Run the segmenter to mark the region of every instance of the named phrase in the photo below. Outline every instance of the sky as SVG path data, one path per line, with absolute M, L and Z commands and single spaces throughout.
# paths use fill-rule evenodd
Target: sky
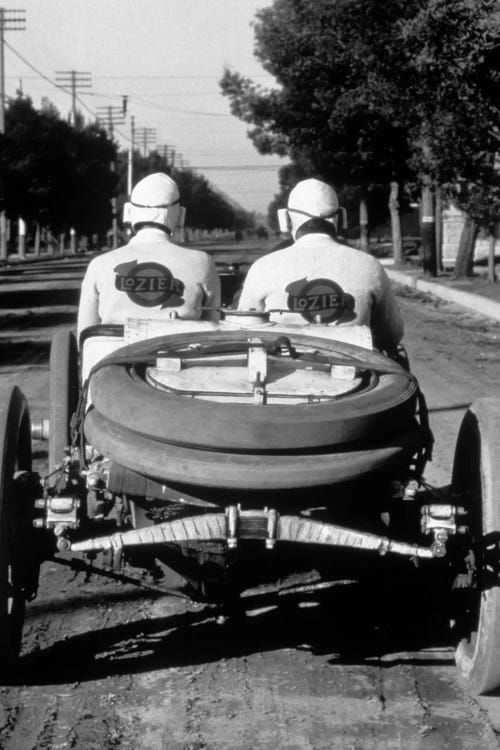
M 254 34 L 251 25 L 257 9 L 271 4 L 271 0 L 26 0 L 18 4 L 14 0 L 4 7 L 26 10 L 25 31 L 5 31 L 5 62 L 6 94 L 13 97 L 19 87 L 39 108 L 43 97 L 48 97 L 66 118 L 71 108 L 71 96 L 55 86 L 56 72 L 76 71 L 90 74 L 91 88 L 83 88 L 77 93 L 83 104 L 76 104 L 89 121 L 108 106 L 121 108 L 123 95 L 128 95 L 128 113 L 124 122 L 116 126 L 115 134 L 122 147 L 129 147 L 132 115 L 137 129 L 154 128 L 155 145 L 170 145 L 192 168 L 205 167 L 199 170 L 211 183 L 247 210 L 264 213 L 278 188 L 278 168 L 287 162 L 276 156 L 262 156 L 256 151 L 247 135 L 248 126 L 230 114 L 229 103 L 220 93 L 218 83 L 226 65 L 265 87 L 273 87 L 273 81 L 254 56 Z

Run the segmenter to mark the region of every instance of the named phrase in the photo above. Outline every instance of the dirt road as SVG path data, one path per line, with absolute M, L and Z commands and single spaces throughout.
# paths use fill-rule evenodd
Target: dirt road
M 209 609 L 192 609 L 176 600 L 147 595 L 136 589 L 77 576 L 54 564 L 45 563 L 39 597 L 28 608 L 24 641 L 24 664 L 17 684 L 0 687 L 0 749 L 5 750 L 42 750 L 65 748 L 119 750 L 205 750 L 217 749 L 356 750 L 392 748 L 435 750 L 470 748 L 489 750 L 500 747 L 500 697 L 472 699 L 462 691 L 456 675 L 448 633 L 437 602 L 415 582 L 404 592 L 375 577 L 370 585 L 336 585 L 311 593 L 284 595 L 275 600 L 265 588 L 246 595 L 247 622 L 230 630 L 216 624 Z M 438 485 L 447 484 L 458 425 L 466 404 L 480 395 L 500 396 L 500 325 L 461 312 L 458 308 L 405 293 L 399 297 L 408 330 L 405 339 L 413 368 L 426 392 L 436 439 L 435 460 L 427 472 L 427 479 Z M 75 300 L 50 296 L 35 308 L 15 297 L 0 303 L 0 376 L 2 383 L 19 383 L 29 398 L 34 416 L 47 414 L 48 343 L 54 328 L 73 325 Z M 43 466 L 46 447 L 37 443 L 36 460 Z

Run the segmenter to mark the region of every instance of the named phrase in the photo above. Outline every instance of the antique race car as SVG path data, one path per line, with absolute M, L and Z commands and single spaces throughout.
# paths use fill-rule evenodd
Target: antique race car
M 224 310 L 220 322 L 129 320 L 123 325 L 98 325 L 84 331 L 78 344 L 70 331 L 56 333 L 50 353 L 50 418 L 32 425 L 25 397 L 16 386 L 4 396 L 0 414 L 0 648 L 4 680 L 20 652 L 25 603 L 36 596 L 41 562 L 49 560 L 197 602 L 210 602 L 221 620 L 237 611 L 243 589 L 283 578 L 285 571 L 315 568 L 333 577 L 361 576 L 376 558 L 389 567 L 397 560 L 407 560 L 408 568 L 434 566 L 436 582 L 446 593 L 459 592 L 453 613 L 457 666 L 469 691 L 486 692 L 500 685 L 500 591 L 498 585 L 500 522 L 500 401 L 480 399 L 467 410 L 458 438 L 449 492 L 435 491 L 423 481 L 423 470 L 431 455 L 432 441 L 424 398 L 401 350 L 391 356 L 374 350 L 368 328 L 280 322 L 279 314 Z M 49 474 L 42 478 L 31 470 L 31 439 L 49 439 Z M 172 570 L 185 584 L 172 589 Z

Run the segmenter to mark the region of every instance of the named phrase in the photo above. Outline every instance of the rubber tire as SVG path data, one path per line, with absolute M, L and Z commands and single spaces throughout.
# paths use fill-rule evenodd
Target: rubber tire
M 452 492 L 464 497 L 459 503 L 466 506 L 470 513 L 473 531 L 480 537 L 489 534 L 500 534 L 500 399 L 484 398 L 473 403 L 464 416 L 457 441 L 452 478 Z M 460 641 L 455 653 L 456 663 L 462 680 L 468 691 L 474 694 L 482 694 L 500 686 L 500 588 L 498 585 L 480 590 L 474 600 L 476 604 L 476 628 L 470 633 L 470 639 L 465 638 Z
M 95 409 L 90 409 L 85 418 L 84 428 L 87 441 L 105 456 L 140 474 L 162 481 L 225 489 L 271 490 L 301 488 L 329 485 L 359 478 L 364 475 L 406 465 L 421 444 L 421 432 L 416 423 L 405 433 L 372 450 L 361 450 L 296 454 L 262 454 L 218 452 L 165 444 L 137 434 L 120 425 L 109 420 Z
M 50 352 L 49 377 L 49 473 L 53 472 L 56 465 L 60 464 L 64 456 L 64 448 L 69 445 L 71 440 L 70 429 L 70 421 L 78 402 L 79 385 L 78 366 L 78 353 L 75 333 L 69 330 L 62 330 L 57 332 L 52 341 Z M 58 480 L 57 473 L 48 479 L 49 483 L 52 487 Z
M 398 364 L 379 354 L 359 347 L 300 334 L 292 337 L 293 341 L 314 347 L 324 353 L 342 352 L 364 361 L 372 361 L 374 367 L 391 369 L 395 372 L 373 376 L 373 386 L 334 401 L 312 404 L 255 406 L 251 404 L 223 403 L 185 398 L 156 389 L 143 380 L 132 378 L 127 362 L 134 359 L 136 352 L 144 351 L 144 344 L 130 346 L 114 353 L 115 357 L 123 356 L 123 364 L 111 364 L 97 371 L 91 378 L 91 397 L 94 405 L 106 418 L 142 435 L 171 444 L 220 450 L 257 452 L 319 449 L 368 440 L 381 443 L 406 430 L 414 418 L 417 387 Z M 269 342 L 277 339 L 278 333 L 254 330 L 241 332 L 198 334 L 194 340 L 202 342 L 237 341 L 255 336 Z M 193 341 L 193 335 L 184 335 L 158 338 L 163 347 Z
M 15 507 L 16 499 L 12 482 L 16 471 L 31 471 L 31 426 L 28 407 L 25 397 L 16 386 L 2 394 L 0 408 L 0 682 L 8 679 L 17 663 L 21 646 L 25 609 L 25 598 L 23 590 L 22 575 L 25 566 L 21 560 L 16 561 L 15 554 L 25 554 L 29 552 L 24 545 L 18 543 L 19 531 L 23 531 L 22 539 L 31 528 L 31 517 L 19 513 L 19 508 Z

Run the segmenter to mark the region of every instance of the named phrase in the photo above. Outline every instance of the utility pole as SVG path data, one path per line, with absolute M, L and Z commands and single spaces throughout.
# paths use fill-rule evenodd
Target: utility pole
M 136 129 L 136 133 L 138 141 L 142 142 L 143 150 L 143 154 L 146 158 L 148 151 L 148 147 L 154 144 L 156 140 L 156 129 L 152 128 L 142 127 Z
M 128 153 L 127 178 L 127 192 L 129 199 L 132 191 L 133 179 L 133 161 L 135 142 L 135 120 L 134 116 L 131 116 L 131 132 L 130 145 Z
M 70 70 L 68 71 L 56 71 L 55 73 L 57 86 L 64 89 L 70 89 L 72 98 L 71 119 L 71 123 L 75 128 L 77 124 L 76 113 L 76 103 L 77 91 L 91 88 L 91 73 L 82 71 Z
M 426 275 L 437 276 L 436 248 L 435 210 L 434 193 L 432 188 L 431 179 L 428 175 L 424 175 L 421 191 L 421 222 L 420 227 L 422 243 L 422 254 L 423 270 Z
M 170 154 L 172 153 L 172 146 L 168 144 L 157 145 L 156 149 L 162 158 L 166 161 L 168 166 L 170 166 L 169 163 Z
M 25 30 L 26 18 L 24 9 L 8 9 L 1 7 L 0 10 L 0 134 L 5 133 L 5 69 L 4 46 L 4 35 L 5 31 L 12 31 Z M 7 248 L 6 216 L 2 206 L 0 204 L 0 260 L 6 260 L 8 255 Z M 3 185 L 0 185 L 0 199 L 3 203 Z
M 103 106 L 97 108 L 97 116 L 99 121 L 103 122 L 111 138 L 113 138 L 115 125 L 121 124 L 124 122 L 126 111 L 126 98 L 124 98 L 123 107 L 113 106 Z M 116 197 L 111 198 L 112 210 L 112 227 L 113 249 L 118 246 L 118 232 L 116 202 Z M 110 166 L 112 172 L 116 172 L 116 163 L 113 161 Z
M 426 169 L 422 178 L 421 201 L 420 229 L 422 244 L 422 262 L 424 274 L 437 277 L 436 238 L 435 215 L 435 196 L 434 187 L 430 173 L 427 166 L 431 161 L 431 148 L 428 141 L 424 140 L 422 144 L 422 152 Z
M 97 107 L 97 119 L 104 124 L 104 126 L 108 131 L 111 137 L 113 137 L 115 125 L 123 124 L 125 117 L 122 107 L 108 105 L 110 106 L 101 106 Z

